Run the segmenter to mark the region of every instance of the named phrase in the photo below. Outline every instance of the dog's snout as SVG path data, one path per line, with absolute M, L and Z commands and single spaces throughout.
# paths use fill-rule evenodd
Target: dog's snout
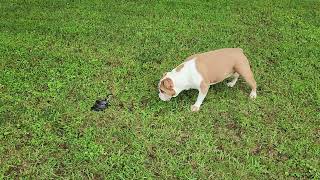
M 165 99 L 161 93 L 159 93 L 159 98 L 163 101 L 165 101 Z
M 163 101 L 169 101 L 170 99 L 170 97 L 166 97 L 164 94 L 160 93 L 159 94 L 159 98 Z

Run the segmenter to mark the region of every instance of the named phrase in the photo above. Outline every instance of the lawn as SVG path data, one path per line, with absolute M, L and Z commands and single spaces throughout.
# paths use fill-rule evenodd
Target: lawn
M 209 179 L 320 179 L 320 2 L 320 1 L 277 0 L 257 1 L 244 0 L 232 1 L 223 0 L 201 1 L 186 0 L 174 1 L 126 1 L 122 0 L 94 1 L 84 1 L 42 0 L 36 1 L 0 0 L 0 178 L 55 179 Z M 200 111 L 196 113 L 190 112 L 190 107 L 195 101 L 198 92 L 194 90 L 184 92 L 169 102 L 159 101 L 157 85 L 163 73 L 172 69 L 191 54 L 225 47 L 241 47 L 249 59 L 258 85 L 258 96 L 256 100 L 249 100 L 250 89 L 242 79 L 234 88 L 227 87 L 225 82 L 212 86 Z M 109 93 L 113 94 L 110 107 L 102 112 L 94 112 L 89 109 L 97 99 L 104 98 Z

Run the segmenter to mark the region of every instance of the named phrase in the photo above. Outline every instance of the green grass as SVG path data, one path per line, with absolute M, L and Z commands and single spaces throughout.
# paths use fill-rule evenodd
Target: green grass
M 320 39 L 320 2 L 315 0 L 303 1 L 222 1 L 112 1 L 35 1 L 1 0 L 0 8 L 0 178 L 21 178 L 54 179 L 58 178 L 79 179 L 145 179 L 282 179 L 286 178 L 319 179 L 320 175 Z M 187 91 L 168 102 L 163 102 L 158 98 L 157 84 L 162 74 L 178 65 L 189 55 L 225 47 L 242 47 L 249 58 L 258 84 L 258 97 L 254 102 L 248 98 L 250 90 L 242 79 L 232 90 L 224 82 L 211 87 L 200 112 L 192 113 L 190 108 L 197 96 L 197 91 Z M 89 109 L 96 99 L 105 97 L 109 93 L 113 93 L 112 106 L 103 112 L 93 112 Z

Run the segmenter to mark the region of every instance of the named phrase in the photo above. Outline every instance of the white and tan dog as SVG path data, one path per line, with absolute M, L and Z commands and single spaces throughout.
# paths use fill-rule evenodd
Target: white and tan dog
M 181 64 L 170 72 L 165 73 L 158 86 L 160 99 L 164 101 L 169 101 L 172 97 L 176 97 L 181 91 L 191 89 L 198 89 L 199 93 L 195 104 L 191 106 L 191 111 L 198 111 L 208 91 L 209 86 L 220 82 L 227 78 L 232 76 L 233 80 L 226 84 L 230 87 L 233 87 L 236 83 L 240 75 L 242 76 L 252 89 L 250 97 L 255 99 L 257 95 L 256 90 L 256 82 L 253 76 L 248 60 L 244 54 L 242 49 L 238 48 L 225 48 L 194 55 L 187 58 L 185 62 Z

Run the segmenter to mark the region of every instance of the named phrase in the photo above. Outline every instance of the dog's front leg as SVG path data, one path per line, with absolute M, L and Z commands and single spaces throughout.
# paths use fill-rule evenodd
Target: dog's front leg
M 194 105 L 191 106 L 191 111 L 196 112 L 197 110 L 198 112 L 203 101 L 207 94 L 209 87 L 209 85 L 203 82 L 201 82 L 200 87 L 198 90 L 199 90 L 199 93 L 196 101 Z

